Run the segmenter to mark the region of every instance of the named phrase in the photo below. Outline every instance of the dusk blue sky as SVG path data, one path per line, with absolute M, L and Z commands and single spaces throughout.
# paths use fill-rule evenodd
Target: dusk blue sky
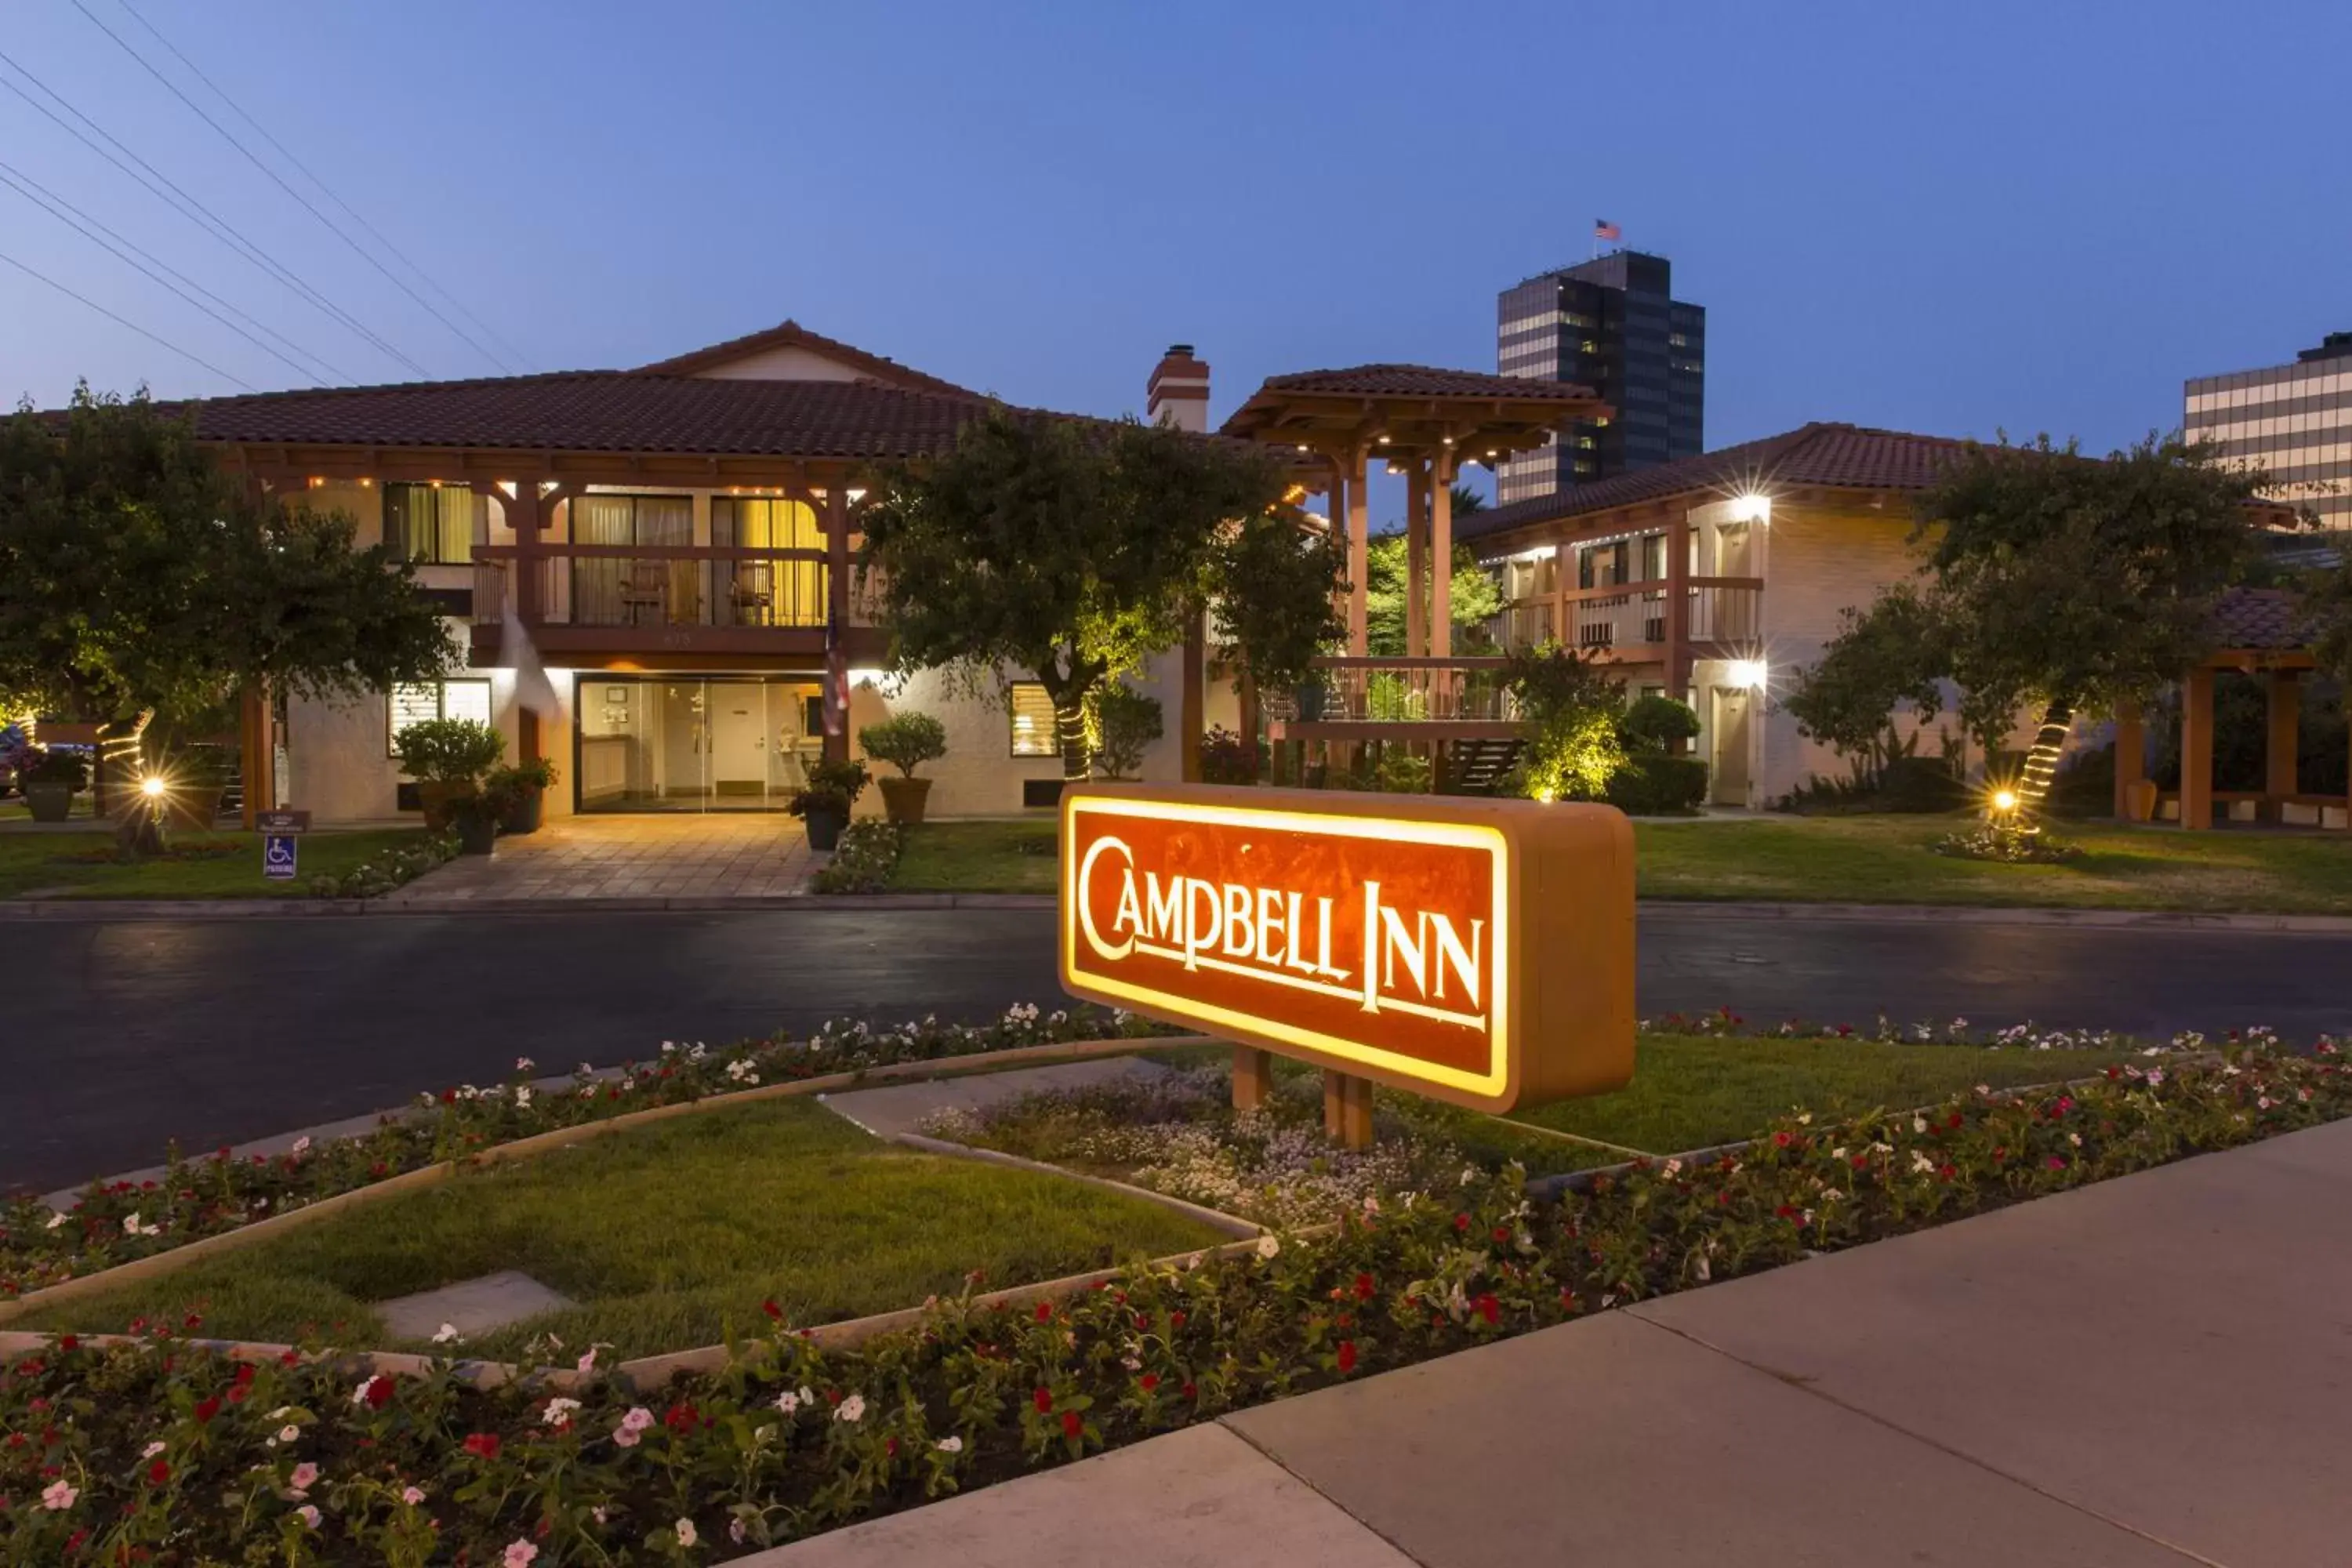
M 1384 359 L 1492 369 L 1496 289 L 1589 253 L 1596 216 L 1674 262 L 1678 294 L 1709 309 L 1707 444 L 1718 447 L 1822 417 L 1960 436 L 2047 431 L 2103 449 L 2179 420 L 2183 377 L 2279 362 L 2352 322 L 2352 129 L 2339 77 L 2352 48 L 2352 5 L 1395 5 L 384 4 L 137 1 L 142 16 L 538 369 L 632 365 L 793 318 L 816 330 L 1023 403 L 1105 415 L 1140 408 L 1145 375 L 1167 342 L 1191 341 L 1213 364 L 1218 418 L 1271 373 Z M 438 377 L 496 373 L 266 179 L 65 0 L 5 0 L 0 49 Z M 0 157 L 362 382 L 415 375 L 313 310 L 0 89 Z M 0 264 L 0 393 L 55 405 L 75 383 L 182 395 L 236 387 Z M 299 384 L 293 373 L 1 188 L 0 249 L 263 389 Z M 83 2 L 259 152 L 276 157 L 113 0 Z

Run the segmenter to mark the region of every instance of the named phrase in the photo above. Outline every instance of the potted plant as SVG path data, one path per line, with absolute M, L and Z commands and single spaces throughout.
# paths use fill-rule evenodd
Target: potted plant
M 857 742 L 867 755 L 898 768 L 898 777 L 885 776 L 877 781 L 889 821 L 905 826 L 923 821 L 927 797 L 932 781 L 915 776 L 918 765 L 944 757 L 948 750 L 943 722 L 929 714 L 910 710 L 859 730 Z
M 809 766 L 809 785 L 796 794 L 787 806 L 791 814 L 804 820 L 812 849 L 829 853 L 836 847 L 856 800 L 871 777 L 862 763 L 821 761 Z
M 516 792 L 510 788 L 487 784 L 479 788 L 448 797 L 445 804 L 446 817 L 457 830 L 460 853 L 469 855 L 492 855 L 500 825 L 518 804 Z
M 161 768 L 170 787 L 163 797 L 165 814 L 171 825 L 193 831 L 208 831 L 215 826 L 228 784 L 236 775 L 236 763 L 226 748 L 215 743 L 196 743 L 166 759 Z
M 89 763 L 79 753 L 52 748 L 38 752 L 19 770 L 18 778 L 33 821 L 47 823 L 61 822 L 68 817 L 73 795 L 89 784 Z
M 502 834 L 525 835 L 537 831 L 543 824 L 543 794 L 557 782 L 559 775 L 552 761 L 543 758 L 534 758 L 492 769 L 485 777 L 485 788 L 504 795 L 512 805 L 499 825 Z
M 426 828 L 439 832 L 451 825 L 450 805 L 457 796 L 478 793 L 482 777 L 500 763 L 505 740 L 494 727 L 476 720 L 438 719 L 405 726 L 394 738 L 394 751 L 403 772 L 416 781 Z

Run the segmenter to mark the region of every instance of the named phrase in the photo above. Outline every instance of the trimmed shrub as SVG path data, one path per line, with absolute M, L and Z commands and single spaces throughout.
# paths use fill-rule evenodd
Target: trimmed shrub
M 1634 816 L 1689 815 L 1706 800 L 1708 777 L 1707 764 L 1700 758 L 1636 752 L 1611 779 L 1604 797 L 1607 803 Z

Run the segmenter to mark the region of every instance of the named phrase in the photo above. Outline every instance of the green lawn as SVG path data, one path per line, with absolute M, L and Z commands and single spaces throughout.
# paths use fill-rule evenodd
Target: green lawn
M 2352 914 L 2352 835 L 2217 830 L 2197 835 L 2168 827 L 2060 823 L 2052 831 L 2088 852 L 2064 864 L 2016 866 L 1950 858 L 1932 853 L 1930 846 L 1958 825 L 1958 817 L 1891 816 L 1636 824 L 1638 892 L 1645 899 L 1974 905 Z M 1054 892 L 1055 823 L 1049 819 L 929 824 L 912 832 L 892 887 L 898 890 Z
M 620 1359 L 719 1342 L 727 1331 L 765 1330 L 760 1303 L 772 1297 L 796 1323 L 812 1324 L 902 1308 L 958 1289 L 975 1268 L 997 1286 L 1042 1280 L 1141 1256 L 1160 1256 L 1230 1239 L 1157 1205 L 1059 1178 L 903 1150 L 877 1141 L 808 1100 L 785 1100 L 688 1117 L 467 1175 L 428 1191 L 383 1201 L 163 1279 L 8 1325 L 89 1331 L 117 1329 L 134 1317 L 202 1312 L 205 1333 L 277 1342 L 299 1338 L 312 1326 L 342 1347 L 383 1348 L 389 1343 L 368 1304 L 502 1269 L 520 1269 L 581 1305 L 467 1343 L 467 1354 L 514 1355 L 533 1334 L 551 1331 L 574 1348 L 606 1341 Z
M 122 864 L 112 860 L 112 832 L 70 833 L 0 832 L 0 897 L 180 899 L 308 897 L 310 879 L 321 873 L 345 874 L 372 856 L 420 837 L 422 829 L 389 828 L 305 834 L 299 845 L 299 876 L 291 881 L 268 881 L 262 877 L 260 837 L 252 833 L 174 831 L 169 840 L 177 858 L 141 864 Z
M 1638 1043 L 1636 1072 L 1629 1087 L 1611 1094 L 1560 1101 L 1514 1113 L 1513 1120 L 1654 1154 L 1681 1152 L 1752 1135 L 1776 1117 L 1798 1108 L 1826 1117 L 1928 1104 L 1979 1084 L 2005 1088 L 2088 1076 L 2120 1057 L 2105 1053 L 1950 1045 L 1884 1044 L 1854 1040 L 1643 1036 Z
M 910 829 L 891 886 L 896 891 L 970 891 L 1054 893 L 1056 889 L 1058 818 L 1049 815 L 1036 818 L 982 820 L 924 824 Z

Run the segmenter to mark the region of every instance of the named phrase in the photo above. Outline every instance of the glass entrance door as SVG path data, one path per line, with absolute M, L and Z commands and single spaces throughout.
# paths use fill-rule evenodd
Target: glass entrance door
M 820 685 L 813 676 L 726 676 L 676 678 L 583 674 L 577 678 L 575 696 L 578 810 L 587 812 L 780 811 L 805 783 L 807 764 L 822 753 Z

